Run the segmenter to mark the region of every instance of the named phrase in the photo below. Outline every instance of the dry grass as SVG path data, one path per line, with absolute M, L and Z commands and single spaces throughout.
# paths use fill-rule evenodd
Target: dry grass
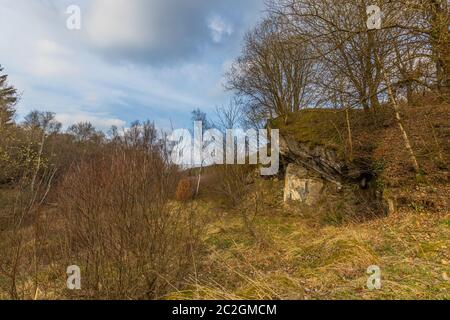
M 244 227 L 237 216 L 227 214 L 210 226 L 206 241 L 209 247 L 209 253 L 198 279 L 189 291 L 179 292 L 169 297 L 173 299 L 189 299 L 194 298 L 213 299 L 450 299 L 450 283 L 447 277 L 450 273 L 448 249 L 450 245 L 450 214 L 436 214 L 418 213 L 411 211 L 404 211 L 388 217 L 360 224 L 349 224 L 341 227 L 327 226 L 319 228 L 301 217 L 284 215 L 279 212 L 267 213 L 255 223 L 255 228 L 269 240 L 262 245 L 246 235 Z M 366 270 L 371 265 L 379 265 L 382 271 L 382 289 L 378 291 L 371 291 L 366 288 L 367 277 Z
M 261 242 L 250 235 L 238 212 L 230 212 L 204 199 L 192 203 L 198 215 L 207 219 L 205 234 L 202 239 L 204 249 L 196 262 L 196 270 L 186 276 L 183 282 L 173 287 L 170 293 L 161 298 L 168 299 L 393 299 L 450 299 L 450 283 L 447 278 L 450 273 L 450 213 L 443 211 L 433 213 L 406 207 L 390 216 L 360 223 L 347 223 L 339 225 L 323 224 L 319 216 L 301 214 L 298 210 L 265 205 L 253 223 L 253 227 L 258 234 L 263 236 L 265 241 Z M 65 270 L 60 265 L 52 263 L 53 257 L 49 257 L 48 263 L 38 274 L 39 291 L 35 297 L 32 280 L 22 279 L 20 291 L 26 292 L 25 299 L 64 299 L 69 297 L 65 288 Z M 382 268 L 382 291 L 371 291 L 366 288 L 368 266 L 376 264 Z M 47 247 L 55 246 L 59 243 L 57 239 L 48 239 Z M 25 250 L 31 252 L 32 240 L 25 245 Z M 0 298 L 8 298 L 7 293 L 0 293 Z M 58 234 L 59 230 L 49 230 L 50 233 Z M 51 210 L 44 215 L 52 217 Z

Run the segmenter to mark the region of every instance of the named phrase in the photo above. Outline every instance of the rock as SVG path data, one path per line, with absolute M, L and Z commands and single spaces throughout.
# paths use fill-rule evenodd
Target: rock
M 360 166 L 356 164 L 350 164 L 340 158 L 335 150 L 319 145 L 311 146 L 310 144 L 297 141 L 289 136 L 280 136 L 280 152 L 282 159 L 289 163 L 294 163 L 307 169 L 314 174 L 319 175 L 322 179 L 340 186 L 344 181 L 359 182 L 362 188 L 366 187 L 372 177 L 370 171 L 364 166 Z
M 309 206 L 315 205 L 319 200 L 323 192 L 324 186 L 324 182 L 322 179 L 315 177 L 308 172 L 305 168 L 298 166 L 294 164 L 289 164 L 286 171 L 285 183 L 284 198 L 284 202 L 293 201 L 301 202 Z
M 282 161 L 285 175 L 284 202 L 292 201 L 310 206 L 318 204 L 319 200 L 329 197 L 338 197 L 345 192 L 349 195 L 348 199 L 356 206 L 361 203 L 350 199 L 364 198 L 374 211 L 386 214 L 396 210 L 395 202 L 385 202 L 382 193 L 378 193 L 372 182 L 376 175 L 367 159 L 357 159 L 351 162 L 344 159 L 334 147 L 301 141 L 288 133 L 280 135 L 280 157 Z

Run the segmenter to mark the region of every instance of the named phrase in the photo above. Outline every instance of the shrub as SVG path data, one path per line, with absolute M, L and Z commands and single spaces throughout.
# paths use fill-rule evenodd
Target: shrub
M 186 178 L 185 178 L 181 180 L 178 184 L 175 197 L 177 201 L 182 202 L 188 201 L 189 200 L 193 198 L 193 190 L 192 185 L 190 180 Z
M 180 288 L 192 271 L 199 246 L 199 228 L 193 211 L 182 206 L 171 204 L 179 176 L 179 170 L 165 161 L 158 152 L 121 146 L 117 146 L 101 155 L 80 163 L 68 173 L 60 188 L 60 200 L 66 231 L 67 265 L 77 265 L 82 269 L 84 292 L 89 292 L 89 297 L 107 299 L 154 299 L 161 298 L 170 291 Z

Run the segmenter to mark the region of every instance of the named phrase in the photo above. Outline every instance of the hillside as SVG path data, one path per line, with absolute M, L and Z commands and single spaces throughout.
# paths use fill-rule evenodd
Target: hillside
M 450 4 L 448 0 L 369 1 L 289 0 L 207 1 L 82 1 L 72 4 L 57 0 L 36 1 L 30 11 L 19 1 L 0 2 L 4 38 L 0 61 L 0 300 L 170 300 L 160 304 L 169 317 L 214 317 L 206 302 L 181 303 L 177 300 L 237 300 L 246 299 L 341 300 L 450 299 Z M 245 317 L 265 313 L 256 304 L 217 302 L 217 316 L 226 316 L 232 308 Z M 284 316 L 281 303 L 264 315 Z M 295 302 L 294 311 L 303 307 Z
M 450 227 L 448 168 L 449 150 L 449 105 L 431 101 L 428 105 L 410 107 L 403 105 L 402 111 L 423 171 L 417 176 L 408 162 L 409 158 L 403 150 L 395 121 L 390 120 L 389 110 L 375 118 L 361 111 L 355 110 L 350 113 L 354 147 L 354 159 L 348 159 L 345 124 L 341 111 L 307 110 L 291 116 L 286 123 L 277 120 L 272 123 L 272 128 L 280 128 L 282 137 L 289 137 L 313 150 L 320 145 L 338 152 L 340 160 L 369 168 L 375 173 L 369 187 L 384 195 L 379 200 L 386 203 L 386 210 L 373 215 L 366 201 L 357 201 L 366 194 L 358 192 L 359 186 L 346 188 L 335 196 L 322 198 L 317 205 L 310 207 L 297 203 L 283 204 L 283 181 L 278 179 L 265 180 L 257 179 L 247 186 L 247 196 L 236 209 L 228 207 L 224 201 L 217 202 L 217 194 L 208 191 L 214 188 L 214 181 L 205 186 L 201 200 L 194 203 L 211 221 L 204 237 L 206 257 L 197 275 L 190 280 L 192 289 L 170 294 L 169 298 L 182 299 L 434 299 L 450 299 L 449 263 Z M 372 265 L 380 266 L 382 274 L 382 290 L 367 289 L 367 268 Z M 295 161 L 295 154 L 291 154 L 284 162 Z M 241 215 L 249 215 L 251 231 L 246 221 Z M 260 200 L 259 208 L 254 202 Z

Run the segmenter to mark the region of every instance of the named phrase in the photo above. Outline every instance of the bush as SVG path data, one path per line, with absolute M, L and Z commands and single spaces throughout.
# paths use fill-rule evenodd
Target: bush
M 107 299 L 155 299 L 163 297 L 167 293 L 183 286 L 186 277 L 192 272 L 199 245 L 199 229 L 193 210 L 171 203 L 179 177 L 179 170 L 165 161 L 158 152 L 120 146 L 116 146 L 99 157 L 94 157 L 77 165 L 66 176 L 60 188 L 60 200 L 66 231 L 67 265 L 78 265 L 82 270 L 84 292 L 89 292 L 89 297 Z
M 192 199 L 194 194 L 191 182 L 189 179 L 185 178 L 181 180 L 178 184 L 175 197 L 177 201 L 182 202 L 184 202 Z
M 254 166 L 248 165 L 225 165 L 216 167 L 216 179 L 213 188 L 219 197 L 223 200 L 225 205 L 229 208 L 234 208 L 239 205 L 246 195 L 248 191 L 248 186 L 252 179 L 255 170 Z

